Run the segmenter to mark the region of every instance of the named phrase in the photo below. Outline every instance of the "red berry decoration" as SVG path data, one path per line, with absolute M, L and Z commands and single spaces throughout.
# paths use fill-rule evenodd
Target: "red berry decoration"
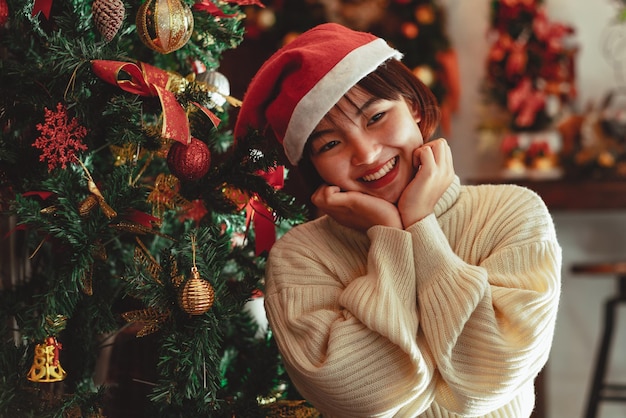
M 210 167 L 211 155 L 209 148 L 203 141 L 192 137 L 190 144 L 186 145 L 175 141 L 168 151 L 167 160 L 168 167 L 174 176 L 184 181 L 194 181 L 203 177 L 208 171 Z

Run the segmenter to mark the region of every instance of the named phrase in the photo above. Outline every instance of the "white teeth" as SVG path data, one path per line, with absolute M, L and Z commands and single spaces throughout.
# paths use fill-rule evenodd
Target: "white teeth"
M 398 159 L 394 158 L 389 161 L 375 173 L 367 175 L 361 178 L 365 181 L 369 182 L 377 180 L 381 178 L 393 169 Z

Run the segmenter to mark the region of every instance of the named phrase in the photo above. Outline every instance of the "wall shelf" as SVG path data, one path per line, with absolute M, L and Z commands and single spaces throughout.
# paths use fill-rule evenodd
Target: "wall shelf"
M 544 180 L 497 178 L 472 179 L 467 184 L 517 184 L 533 190 L 540 195 L 550 210 L 557 211 L 597 211 L 620 210 L 626 209 L 626 180 L 590 180 L 568 179 Z

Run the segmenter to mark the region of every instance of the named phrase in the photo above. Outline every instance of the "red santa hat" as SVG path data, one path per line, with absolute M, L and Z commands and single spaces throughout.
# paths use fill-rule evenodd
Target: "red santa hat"
M 301 158 L 307 139 L 324 116 L 341 98 L 351 88 L 361 79 L 390 58 L 400 59 L 402 55 L 380 38 L 368 33 L 354 31 L 337 24 L 326 23 L 307 31 L 272 55 L 262 66 L 252 80 L 245 94 L 234 130 L 235 139 L 241 137 L 250 129 L 256 129 L 268 135 L 272 134 L 283 145 L 287 158 L 295 166 Z

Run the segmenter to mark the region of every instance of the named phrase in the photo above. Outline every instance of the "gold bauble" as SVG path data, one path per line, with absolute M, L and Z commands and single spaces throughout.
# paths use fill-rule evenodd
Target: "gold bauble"
M 160 53 L 165 54 L 178 50 L 185 45 L 190 38 L 193 31 L 194 24 L 192 11 L 183 0 L 146 0 L 139 8 L 136 18 L 136 22 L 137 32 L 141 41 L 150 48 Z
M 190 315 L 201 315 L 207 312 L 213 305 L 215 294 L 214 289 L 208 281 L 201 278 L 195 266 L 192 270 L 192 278 L 185 283 L 180 293 L 179 299 L 179 303 L 182 309 Z

